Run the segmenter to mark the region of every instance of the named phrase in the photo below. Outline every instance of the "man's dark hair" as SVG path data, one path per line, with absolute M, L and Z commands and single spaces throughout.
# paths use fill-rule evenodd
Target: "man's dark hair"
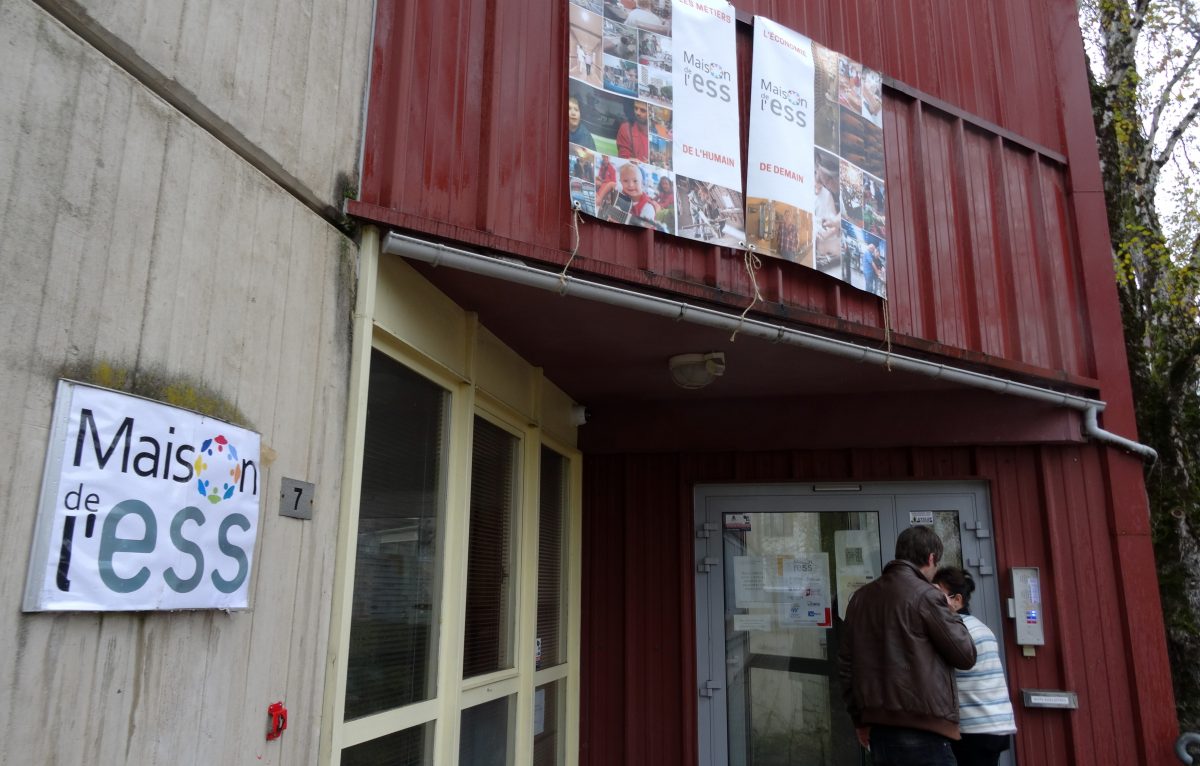
M 930 553 L 934 555 L 934 564 L 940 561 L 944 550 L 943 543 L 934 530 L 928 526 L 918 525 L 909 527 L 902 532 L 897 539 L 895 551 L 895 559 L 909 562 L 919 567 L 927 566 Z

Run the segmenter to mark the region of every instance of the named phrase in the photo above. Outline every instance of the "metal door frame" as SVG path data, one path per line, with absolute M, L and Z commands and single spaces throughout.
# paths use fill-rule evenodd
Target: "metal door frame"
M 725 686 L 725 625 L 721 513 L 746 512 L 745 503 L 753 503 L 753 512 L 878 512 L 882 564 L 891 560 L 895 540 L 903 527 L 901 514 L 917 511 L 958 511 L 963 563 L 978 584 L 972 603 L 972 613 L 991 628 L 999 640 L 1002 662 L 1006 654 L 989 498 L 989 484 L 983 481 L 952 481 L 944 482 L 909 482 L 718 484 L 697 485 L 694 490 L 695 617 L 697 672 L 698 757 L 700 766 L 728 766 L 728 703 Z M 1012 750 L 1002 757 L 1001 766 L 1012 766 Z

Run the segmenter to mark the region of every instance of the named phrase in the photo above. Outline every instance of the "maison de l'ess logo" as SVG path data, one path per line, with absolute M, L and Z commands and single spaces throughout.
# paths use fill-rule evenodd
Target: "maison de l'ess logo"
M 683 80 L 685 86 L 693 89 L 699 94 L 725 102 L 730 102 L 732 97 L 732 74 L 727 67 L 716 61 L 709 60 L 685 50 L 683 52 L 684 70 Z
M 808 101 L 803 95 L 793 88 L 775 83 L 763 77 L 760 84 L 760 103 L 759 107 L 761 111 L 768 111 L 776 117 L 781 117 L 801 128 L 808 127 Z
M 211 503 L 216 504 L 233 497 L 241 479 L 243 468 L 235 445 L 221 433 L 213 437 L 203 440 L 194 462 L 197 492 Z

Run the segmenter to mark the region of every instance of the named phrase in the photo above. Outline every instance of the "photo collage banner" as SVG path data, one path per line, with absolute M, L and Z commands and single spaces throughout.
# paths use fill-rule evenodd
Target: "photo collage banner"
M 585 213 L 613 222 L 643 227 L 728 247 L 740 247 L 745 238 L 736 65 L 735 9 L 723 0 L 570 0 L 567 112 L 571 200 Z
M 882 114 L 882 84 L 880 74 L 764 17 L 755 17 L 747 179 L 747 240 L 759 252 L 811 267 L 878 296 L 885 297 L 887 257 Z
M 743 197 L 738 104 L 735 8 L 722 0 L 569 0 L 568 105 L 568 167 L 571 201 L 585 213 L 607 221 L 643 227 L 735 249 L 751 244 L 757 252 L 807 266 L 885 298 L 887 261 L 881 75 L 764 17 L 755 17 L 746 189 Z

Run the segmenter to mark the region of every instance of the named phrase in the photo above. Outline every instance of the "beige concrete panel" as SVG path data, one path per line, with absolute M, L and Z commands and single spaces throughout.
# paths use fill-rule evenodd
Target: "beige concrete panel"
M 470 361 L 474 351 L 464 339 L 468 338 L 469 317 L 465 312 L 397 256 L 382 256 L 379 266 L 379 292 L 376 302 L 375 322 L 380 329 L 398 338 L 463 380 L 471 380 Z
M 126 62 L 144 81 L 163 88 L 200 113 L 211 114 L 228 140 L 243 143 L 275 161 L 318 199 L 335 206 L 340 204 L 339 174 L 356 178 L 362 125 L 362 106 L 366 91 L 374 7 L 372 0 L 257 0 L 251 3 L 234 0 L 37 0 L 46 10 L 68 21 L 113 56 Z
M 504 404 L 526 419 L 528 423 L 541 427 L 548 435 L 565 445 L 575 447 L 578 430 L 572 420 L 574 401 L 541 374 L 540 369 L 533 367 L 486 328 L 481 328 L 478 334 L 475 365 L 477 385 L 480 391 Z
M 549 381 L 544 380 L 541 398 L 541 426 L 547 434 L 562 444 L 573 448 L 577 446 L 578 427 L 573 420 L 573 409 L 576 403 Z
M 75 764 L 299 764 L 316 763 L 343 456 L 354 244 L 27 0 L 0 0 L 0 226 L 0 333 L 0 428 L 10 443 L 0 460 L 0 647 L 0 763 Z M 20 614 L 57 376 L 67 370 L 93 375 L 102 363 L 143 381 L 151 374 L 179 384 L 181 394 L 203 387 L 237 408 L 262 436 L 261 509 L 249 612 Z M 279 481 L 285 476 L 317 484 L 315 519 L 303 522 L 278 516 Z M 134 13 L 114 3 L 109 10 L 162 32 L 195 23 L 191 2 L 186 13 L 148 5 Z M 280 742 L 265 742 L 266 705 L 283 699 L 293 715 Z
M 478 335 L 476 351 L 476 384 L 479 389 L 512 409 L 530 423 L 537 423 L 539 415 L 537 401 L 538 394 L 537 387 L 541 385 L 540 371 L 530 367 L 528 363 L 489 331 L 481 329 Z

